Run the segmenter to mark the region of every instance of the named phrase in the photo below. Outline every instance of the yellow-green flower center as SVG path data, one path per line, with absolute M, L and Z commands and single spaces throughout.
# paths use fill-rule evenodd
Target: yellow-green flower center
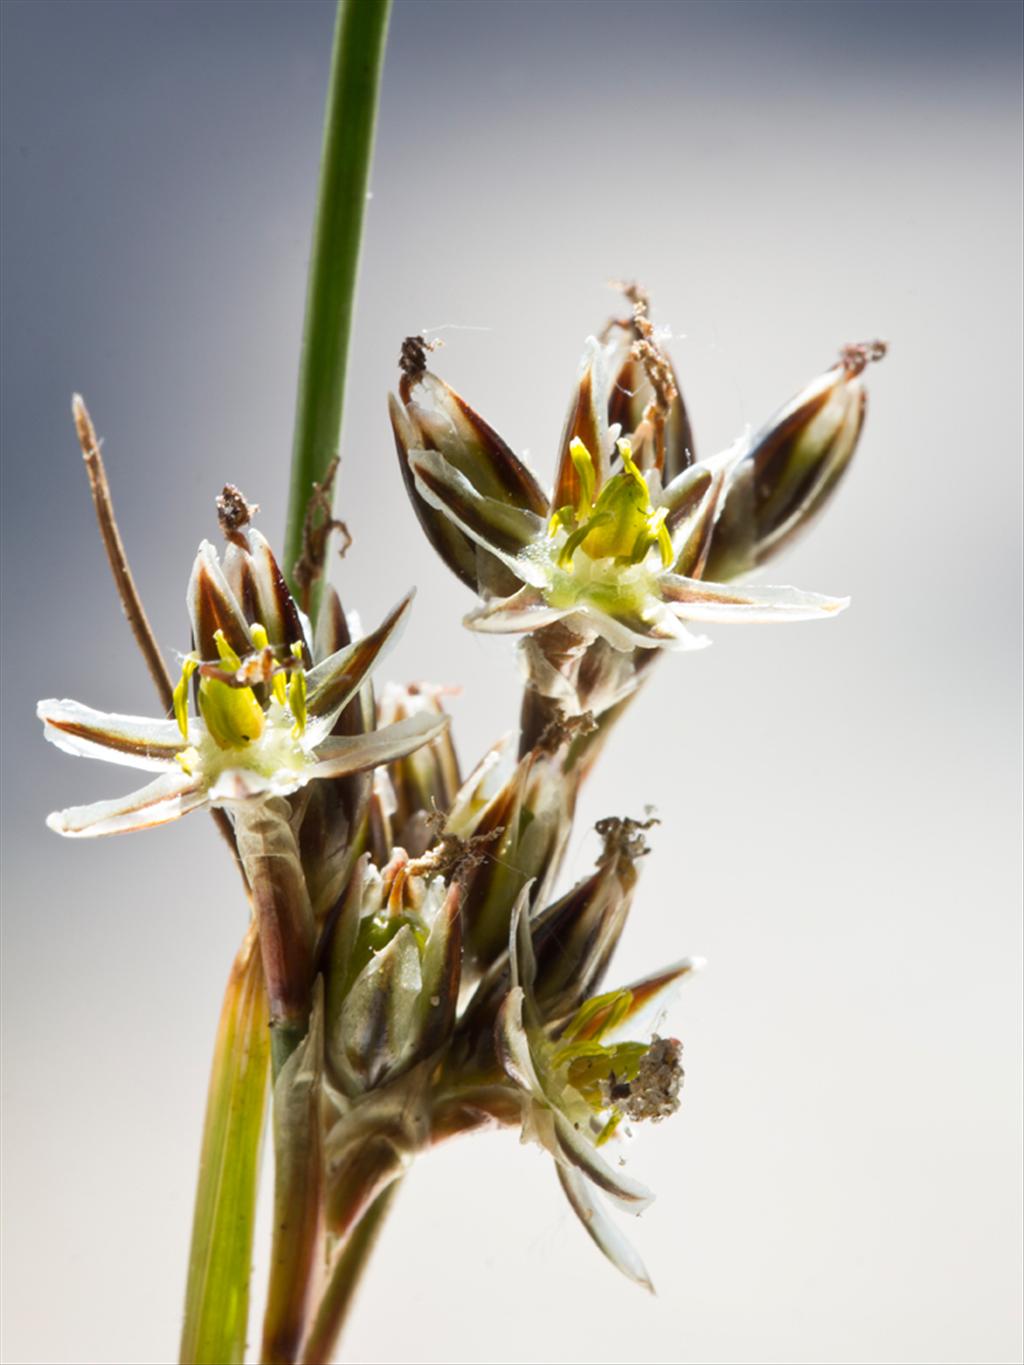
M 572 572 L 577 562 L 576 553 L 581 550 L 590 560 L 611 559 L 621 566 L 642 564 L 653 547 L 658 546 L 664 568 L 672 562 L 673 548 L 665 523 L 666 511 L 652 506 L 647 482 L 633 460 L 629 441 L 621 440 L 617 443 L 624 468 L 608 479 L 600 490 L 596 490 L 596 470 L 593 457 L 583 442 L 577 438 L 570 445 L 570 455 L 577 473 L 578 491 L 576 503 L 563 506 L 552 517 L 549 530 L 552 537 L 565 528 L 569 533 L 558 551 L 557 562 L 560 568 Z
M 630 1041 L 607 1043 L 601 1040 L 627 1017 L 633 1004 L 632 992 L 625 988 L 592 998 L 581 1006 L 555 1042 L 547 1045 L 547 1068 L 561 1090 L 563 1103 L 578 1106 L 581 1117 L 586 1113 L 605 1118 L 597 1142 L 599 1146 L 612 1135 L 623 1116 L 616 1103 L 617 1089 L 630 1084 L 636 1077 L 648 1047 L 647 1043 Z
M 588 604 L 613 617 L 645 612 L 656 593 L 656 575 L 671 564 L 675 554 L 665 521 L 667 510 L 653 508 L 647 482 L 632 458 L 630 443 L 621 439 L 618 444 L 623 467 L 598 489 L 594 459 L 584 443 L 576 438 L 569 449 L 577 475 L 578 488 L 575 503 L 563 506 L 550 518 L 545 599 L 556 608 Z M 656 569 L 649 564 L 650 552 L 657 549 L 660 561 Z
M 256 623 L 249 629 L 258 652 L 242 660 L 218 629 L 213 636 L 219 658 L 217 664 L 204 663 L 194 654 L 186 658 L 173 696 L 174 714 L 184 739 L 189 740 L 188 689 L 194 674 L 199 671 L 198 709 L 210 741 L 237 762 L 241 753 L 260 743 L 266 732 L 269 710 L 275 711 L 271 748 L 277 751 L 302 737 L 306 724 L 306 682 L 301 643 L 293 645 L 287 663 L 278 663 L 270 646 L 265 628 Z M 188 772 L 200 756 L 191 746 L 179 759 Z M 291 734 L 286 737 L 280 733 L 286 705 L 292 714 Z M 254 688 L 261 685 L 267 699 L 262 702 Z M 258 761 L 246 766 L 261 766 Z

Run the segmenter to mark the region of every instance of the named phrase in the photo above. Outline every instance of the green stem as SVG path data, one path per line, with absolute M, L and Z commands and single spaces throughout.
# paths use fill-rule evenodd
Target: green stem
M 379 1195 L 350 1234 L 335 1265 L 322 1297 L 301 1358 L 303 1365 L 329 1365 L 335 1351 L 338 1339 L 367 1263 L 376 1243 L 377 1236 L 401 1180 L 396 1180 Z
M 226 988 L 211 1071 L 195 1205 L 180 1356 L 182 1365 L 236 1365 L 245 1358 L 254 1222 L 260 1152 L 266 1104 L 269 1046 L 268 1011 L 255 928 L 250 929 L 236 957 Z
M 320 180 L 311 254 L 294 437 L 284 565 L 290 580 L 303 548 L 303 529 L 312 483 L 321 480 L 338 447 L 361 236 L 372 154 L 378 95 L 391 0 L 339 0 L 326 112 Z

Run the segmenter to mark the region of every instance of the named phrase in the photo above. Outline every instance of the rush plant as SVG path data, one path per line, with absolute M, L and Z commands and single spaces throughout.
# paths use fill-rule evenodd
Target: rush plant
M 245 1356 L 258 1161 L 269 1079 L 274 1167 L 273 1248 L 259 1360 L 270 1363 L 329 1361 L 379 1225 L 409 1164 L 435 1145 L 494 1125 L 519 1129 L 549 1154 L 564 1194 L 591 1239 L 621 1272 L 649 1289 L 651 1278 L 608 1207 L 635 1216 L 653 1196 L 624 1166 L 621 1153 L 635 1124 L 667 1120 L 680 1104 L 682 1042 L 660 1033 L 667 998 L 700 964 L 688 957 L 613 989 L 605 979 L 633 902 L 652 824 L 617 813 L 601 821 L 595 870 L 565 891 L 557 885 L 581 783 L 589 779 L 607 734 L 660 658 L 706 646 L 705 625 L 831 619 L 847 600 L 745 581 L 816 517 L 849 466 L 864 421 L 864 368 L 885 352 L 881 342 L 853 345 L 755 432 L 720 454 L 699 458 L 677 375 L 650 321 L 647 295 L 626 287 L 627 310 L 585 343 L 548 489 L 475 410 L 428 367 L 428 340 L 410 336 L 402 346 L 390 420 L 411 509 L 445 563 L 478 599 L 465 621 L 474 631 L 517 634 L 525 681 L 517 751 L 499 743 L 466 775 L 459 769 L 440 690 L 423 683 L 375 688 L 372 676 L 412 608 L 408 597 L 373 631 L 360 635 L 323 570 L 336 523 L 331 508 L 348 334 L 387 8 L 380 0 L 342 0 L 335 43 L 307 315 L 287 543 L 283 564 L 253 524 L 254 508 L 229 484 L 217 500 L 223 551 L 202 542 L 185 592 L 189 625 L 176 681 L 167 675 L 125 560 L 92 424 L 80 398 L 74 408 L 101 529 L 124 607 L 153 673 L 164 714 L 152 719 L 104 713 L 68 700 L 38 703 L 46 737 L 62 749 L 156 774 L 132 795 L 51 814 L 48 824 L 63 836 L 88 837 L 148 829 L 202 808 L 213 813 L 241 868 L 250 921 L 229 979 L 214 1056 L 196 1200 L 181 1361 L 236 1362 Z

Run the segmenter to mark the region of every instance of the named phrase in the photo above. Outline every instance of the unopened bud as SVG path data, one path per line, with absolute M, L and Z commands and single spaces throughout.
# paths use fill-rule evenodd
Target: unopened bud
M 649 851 L 644 834 L 656 821 L 640 821 L 610 817 L 598 822 L 596 829 L 606 842 L 594 873 L 577 884 L 566 895 L 537 915 L 530 926 L 536 963 L 535 995 L 546 1021 L 553 1024 L 569 1015 L 600 986 L 628 916 L 637 879 L 636 861 Z
M 886 353 L 886 343 L 876 341 L 845 346 L 837 363 L 784 406 L 752 440 L 750 449 L 732 470 L 702 576 L 713 581 L 726 581 L 750 570 L 772 557 L 823 508 L 851 461 L 864 420 L 867 396 L 861 377 L 868 362 L 880 360 Z
M 459 769 L 450 730 L 446 731 L 435 740 L 388 767 L 393 804 L 389 814 L 393 843 L 405 849 L 411 857 L 419 857 L 430 847 L 437 829 L 449 811 L 460 785 Z M 378 725 L 396 723 L 418 713 L 443 714 L 440 688 L 423 685 L 399 686 L 390 683 L 383 692 L 378 710 Z
M 401 471 L 412 505 L 430 542 L 453 571 L 475 592 L 482 587 L 506 595 L 517 587 L 507 569 L 422 497 L 410 465 L 410 456 L 418 451 L 436 451 L 448 466 L 466 478 L 479 494 L 513 508 L 528 507 L 541 517 L 548 512 L 547 500 L 537 481 L 496 432 L 456 392 L 426 368 L 426 352 L 433 348 L 420 337 L 409 337 L 403 345 L 400 359 L 401 379 L 398 398 L 389 398 L 389 409 Z
M 447 887 L 442 877 L 419 876 L 402 849 L 381 873 L 364 858 L 355 872 L 335 927 L 327 983 L 327 1054 L 336 1082 L 351 1097 L 385 1085 L 439 1048 L 451 1033 L 459 984 L 461 945 L 458 886 Z
M 570 828 L 576 793 L 576 777 L 562 773 L 562 751 L 552 754 L 538 749 L 521 760 L 513 773 L 465 833 L 485 855 L 461 873 L 467 974 L 481 975 L 506 951 L 513 908 L 523 888 L 532 882 L 531 903 L 543 903 L 558 868 Z

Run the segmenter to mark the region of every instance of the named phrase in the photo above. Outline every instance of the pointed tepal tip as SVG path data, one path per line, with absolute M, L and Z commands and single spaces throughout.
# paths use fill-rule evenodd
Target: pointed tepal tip
M 87 459 L 98 451 L 98 443 L 94 427 L 83 397 L 80 393 L 75 392 L 72 396 L 71 407 L 74 424 L 83 455 Z

